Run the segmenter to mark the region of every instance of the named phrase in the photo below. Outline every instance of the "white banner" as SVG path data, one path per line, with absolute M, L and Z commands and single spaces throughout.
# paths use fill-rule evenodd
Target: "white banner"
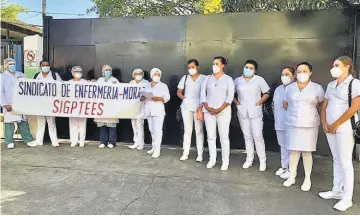
M 16 82 L 12 107 L 14 112 L 25 115 L 46 116 L 69 117 L 100 118 L 121 118 L 126 119 L 133 118 L 139 114 L 141 105 L 139 91 L 143 86 L 122 83 L 118 84 L 112 84 L 106 85 L 93 82 L 64 82 L 58 81 L 46 82 L 28 79 L 19 79 Z

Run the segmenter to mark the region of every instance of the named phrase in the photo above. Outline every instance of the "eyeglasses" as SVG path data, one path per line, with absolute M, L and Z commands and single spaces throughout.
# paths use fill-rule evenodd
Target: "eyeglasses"
M 82 71 L 72 71 L 75 73 L 82 73 Z

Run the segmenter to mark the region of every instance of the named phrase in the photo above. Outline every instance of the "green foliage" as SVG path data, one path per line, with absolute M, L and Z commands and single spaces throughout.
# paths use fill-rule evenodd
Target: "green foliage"
M 18 16 L 20 13 L 28 11 L 28 9 L 20 5 L 12 3 L 8 4 L 6 0 L 0 0 L 0 7 L 1 15 L 1 19 L 8 20 L 18 20 Z

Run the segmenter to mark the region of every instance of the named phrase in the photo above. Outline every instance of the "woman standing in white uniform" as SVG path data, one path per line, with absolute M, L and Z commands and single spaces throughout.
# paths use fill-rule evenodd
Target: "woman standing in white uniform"
M 70 117 L 69 120 L 69 124 L 70 140 L 71 142 L 70 147 L 75 147 L 79 144 L 80 148 L 85 146 L 86 130 L 86 128 L 87 118 Z M 69 80 L 69 82 L 74 83 L 84 83 L 88 82 L 87 80 L 83 79 L 82 80 L 83 71 L 81 67 L 79 66 L 74 66 L 71 71 L 71 73 L 73 77 L 73 79 Z
M 164 119 L 166 114 L 165 109 L 165 105 L 170 99 L 170 94 L 168 86 L 164 83 L 160 81 L 162 74 L 161 70 L 157 68 L 153 68 L 150 72 L 150 76 L 152 80 L 149 91 L 150 90 L 153 95 L 152 98 L 147 98 L 145 101 L 145 115 L 148 119 L 149 127 L 152 139 L 152 149 L 146 152 L 152 155 L 153 158 L 157 158 L 160 156 L 161 146 L 163 134 L 163 127 Z
M 179 160 L 184 161 L 188 159 L 191 143 L 191 139 L 193 128 L 193 121 L 195 124 L 196 139 L 197 153 L 198 155 L 196 159 L 197 162 L 202 162 L 203 158 L 203 153 L 204 137 L 203 130 L 204 120 L 196 120 L 196 113 L 200 106 L 200 99 L 201 85 L 206 76 L 199 73 L 199 62 L 195 59 L 190 59 L 187 64 L 188 68 L 189 75 L 184 75 L 180 81 L 178 87 L 177 94 L 179 98 L 183 100 L 181 107 L 181 112 L 184 125 L 183 151 L 183 155 Z M 185 88 L 185 96 L 183 91 Z
M 217 154 L 216 145 L 216 129 L 218 126 L 222 153 L 222 163 L 221 170 L 227 170 L 229 165 L 230 149 L 229 130 L 231 118 L 231 106 L 234 96 L 234 84 L 233 79 L 224 73 L 224 68 L 227 63 L 226 59 L 221 56 L 213 58 L 213 74 L 208 76 L 204 81 L 201 88 L 201 102 L 203 105 L 204 117 L 207 134 L 210 158 L 206 168 L 213 168 L 216 163 Z
M 280 177 L 284 179 L 288 178 L 290 173 L 289 170 L 289 161 L 290 151 L 289 151 L 285 141 L 285 121 L 286 111 L 283 106 L 283 101 L 285 98 L 285 90 L 288 85 L 294 81 L 295 77 L 295 69 L 291 67 L 285 67 L 282 71 L 281 80 L 283 84 L 277 87 L 274 93 L 273 99 L 274 107 L 274 112 L 275 128 L 278 142 L 280 146 L 281 154 L 281 168 L 278 169 L 275 174 Z
M 57 134 L 57 130 L 56 126 L 55 117 L 49 116 L 37 116 L 37 120 L 38 126 L 36 136 L 36 140 L 39 146 L 43 145 L 44 132 L 45 134 L 46 121 L 48 124 L 48 128 L 49 134 L 51 141 L 53 147 L 57 147 L 59 146 Z M 52 72 L 50 69 L 50 65 L 48 61 L 44 60 L 40 62 L 41 72 L 36 74 L 33 79 L 44 81 L 42 82 L 55 81 L 62 81 L 58 73 Z
M 134 149 L 143 150 L 144 146 L 144 122 L 145 114 L 144 105 L 142 101 L 140 111 L 139 117 L 138 115 L 137 118 L 131 119 L 131 122 L 134 136 L 133 137 L 134 144 L 128 147 L 131 149 Z M 144 88 L 148 88 L 149 82 L 150 81 L 145 80 L 144 77 L 144 73 L 142 69 L 138 68 L 137 68 L 132 71 L 132 76 L 134 79 L 129 83 L 131 84 L 140 85 L 144 87 Z
M 311 187 L 311 174 L 313 162 L 312 157 L 312 152 L 316 151 L 316 147 L 320 122 L 320 119 L 317 107 L 324 101 L 324 90 L 320 85 L 311 81 L 310 77 L 312 74 L 312 67 L 308 62 L 303 62 L 297 65 L 297 82 L 290 84 L 286 89 L 284 104 L 284 108 L 287 109 L 285 122 L 286 128 L 286 144 L 290 152 L 290 160 L 289 164 L 290 176 L 283 184 L 285 187 L 289 187 L 294 184 L 297 173 L 297 167 L 301 154 L 302 154 L 305 173 L 305 178 L 301 188 L 302 191 L 309 191 Z
M 346 56 L 343 56 L 334 61 L 333 67 L 330 71 L 332 76 L 337 79 L 328 84 L 325 96 L 325 100 L 322 108 L 321 117 L 324 131 L 326 134 L 327 138 L 333 157 L 333 187 L 331 191 L 323 192 L 319 193 L 319 196 L 324 199 L 341 199 L 338 203 L 335 204 L 334 208 L 340 211 L 345 211 L 353 205 L 352 201 L 354 186 L 354 170 L 352 162 L 352 154 L 354 146 L 354 137 L 350 118 L 355 115 L 355 122 L 358 121 L 358 117 L 357 112 L 360 108 L 360 81 L 352 77 L 353 67 L 352 59 Z M 348 101 L 349 87 L 351 82 L 351 107 L 349 107 L 349 99 Z
M 233 99 L 238 111 L 237 114 L 244 137 L 247 156 L 242 168 L 246 169 L 252 166 L 254 158 L 254 141 L 257 153 L 260 163 L 259 171 L 266 171 L 266 159 L 265 144 L 263 136 L 263 115 L 262 106 L 269 97 L 269 92 L 270 88 L 266 82 L 262 77 L 255 75 L 255 73 L 258 68 L 257 62 L 253 60 L 247 60 L 244 65 L 243 75 L 234 80 L 236 92 L 238 97 Z

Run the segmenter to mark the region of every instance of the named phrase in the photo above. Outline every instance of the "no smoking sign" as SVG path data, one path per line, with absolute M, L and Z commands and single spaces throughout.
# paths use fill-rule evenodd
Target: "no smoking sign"
M 36 67 L 36 60 L 37 54 L 36 56 L 37 51 L 33 50 L 26 50 L 24 54 L 24 58 L 25 66 L 28 67 Z

